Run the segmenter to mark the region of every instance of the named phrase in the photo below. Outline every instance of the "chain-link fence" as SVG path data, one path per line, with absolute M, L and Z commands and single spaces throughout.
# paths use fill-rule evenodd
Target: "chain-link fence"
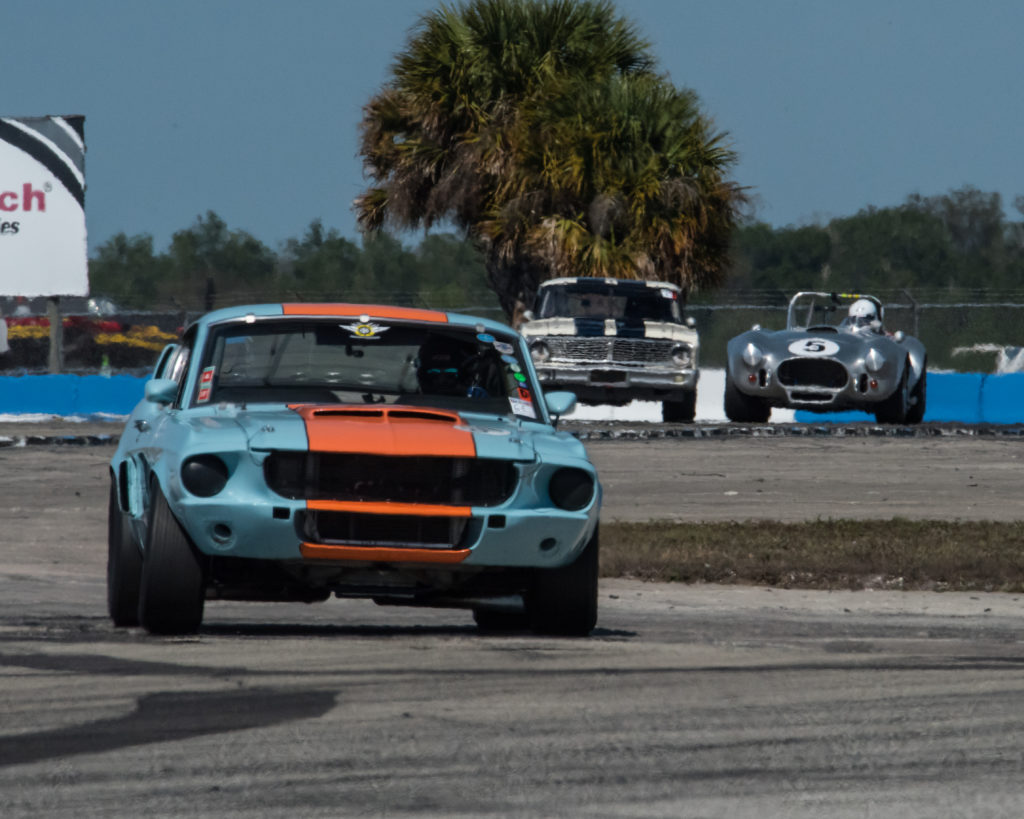
M 992 373 L 1024 343 L 1024 292 L 959 293 L 959 300 L 943 300 L 940 294 L 920 294 L 899 291 L 875 294 L 885 303 L 885 326 L 890 331 L 900 330 L 921 339 L 928 351 L 930 368 L 971 372 Z M 77 301 L 60 300 L 63 319 L 63 370 L 67 372 L 97 372 L 104 368 L 142 373 L 152 365 L 164 344 L 177 338 L 183 328 L 204 310 L 178 307 L 163 310 L 90 312 Z M 757 324 L 767 329 L 781 329 L 785 327 L 788 296 L 775 292 L 717 294 L 714 300 L 691 301 L 685 312 L 696 320 L 701 343 L 700 364 L 704 367 L 724 367 L 727 341 Z M 48 364 L 49 328 L 43 299 L 41 309 L 5 310 L 9 350 L 0 354 L 0 373 L 46 372 Z M 487 293 L 465 293 L 463 304 L 430 304 L 413 294 L 361 293 L 359 297 L 309 298 L 313 301 L 336 300 L 455 310 L 502 321 L 506 320 Z M 213 307 L 235 303 L 224 298 Z

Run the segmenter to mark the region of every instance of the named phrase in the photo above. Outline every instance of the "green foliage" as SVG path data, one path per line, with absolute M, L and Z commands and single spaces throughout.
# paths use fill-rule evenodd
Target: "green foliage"
M 464 309 L 497 316 L 501 310 L 487 283 L 483 259 L 473 244 L 450 234 L 427 234 L 416 249 L 406 248 L 398 239 L 382 233 L 367 236 L 361 246 L 314 219 L 301 239 L 287 239 L 277 254 L 244 231 L 231 230 L 218 215 L 210 211 L 187 229 L 176 232 L 166 253 L 154 253 L 152 237 L 117 234 L 99 247 L 90 262 L 91 293 L 109 296 L 126 309 L 198 312 L 231 304 L 274 301 L 338 301 L 397 304 L 455 310 Z
M 741 194 L 723 175 L 735 158 L 699 111 L 694 92 L 676 88 L 656 72 L 648 45 L 609 3 L 590 0 L 475 0 L 426 15 L 393 65 L 390 80 L 365 108 L 361 150 L 374 183 L 356 202 L 361 224 L 372 231 L 389 224 L 411 229 L 447 219 L 480 244 L 491 285 L 507 314 L 530 303 L 539 282 L 554 275 L 584 274 L 670 280 L 689 288 L 717 284 L 724 275 L 725 251 Z

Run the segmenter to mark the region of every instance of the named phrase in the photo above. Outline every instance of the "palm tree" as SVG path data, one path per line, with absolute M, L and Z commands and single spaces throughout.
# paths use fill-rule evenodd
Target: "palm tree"
M 361 127 L 364 162 L 375 183 L 355 201 L 364 229 L 429 227 L 439 220 L 449 220 L 475 238 L 484 252 L 490 283 L 510 317 L 530 302 L 539 282 L 554 275 L 586 274 L 670 280 L 689 288 L 715 285 L 723 275 L 727 242 L 741 193 L 723 174 L 735 158 L 699 111 L 696 96 L 656 74 L 648 46 L 608 2 L 565 0 L 473 0 L 461 6 L 445 6 L 421 19 L 392 69 L 392 79 L 366 106 Z

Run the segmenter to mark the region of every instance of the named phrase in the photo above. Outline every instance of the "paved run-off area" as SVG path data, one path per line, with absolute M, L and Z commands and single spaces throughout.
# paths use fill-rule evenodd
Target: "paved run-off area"
M 1017 595 L 910 592 L 818 592 L 602 581 L 599 627 L 588 640 L 479 635 L 467 612 L 381 608 L 365 602 L 333 601 L 321 605 L 211 604 L 201 634 L 190 638 L 157 638 L 111 627 L 103 610 L 108 444 L 0 447 L 0 817 L 159 816 L 309 816 L 866 817 L 1018 817 L 1024 797 L 1024 599 Z M 701 520 L 875 516 L 1020 519 L 1021 439 L 745 438 L 587 442 L 606 487 L 606 518 Z

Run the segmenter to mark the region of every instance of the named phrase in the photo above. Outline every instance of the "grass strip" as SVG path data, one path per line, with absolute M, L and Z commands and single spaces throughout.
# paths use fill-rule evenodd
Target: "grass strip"
M 757 521 L 696 524 L 662 521 L 640 523 L 610 522 L 601 523 L 601 576 L 672 582 L 764 585 L 785 588 L 830 589 L 888 589 L 1024 591 L 1024 522 L 914 521 L 898 518 L 884 521 L 824 520 L 796 523 Z

